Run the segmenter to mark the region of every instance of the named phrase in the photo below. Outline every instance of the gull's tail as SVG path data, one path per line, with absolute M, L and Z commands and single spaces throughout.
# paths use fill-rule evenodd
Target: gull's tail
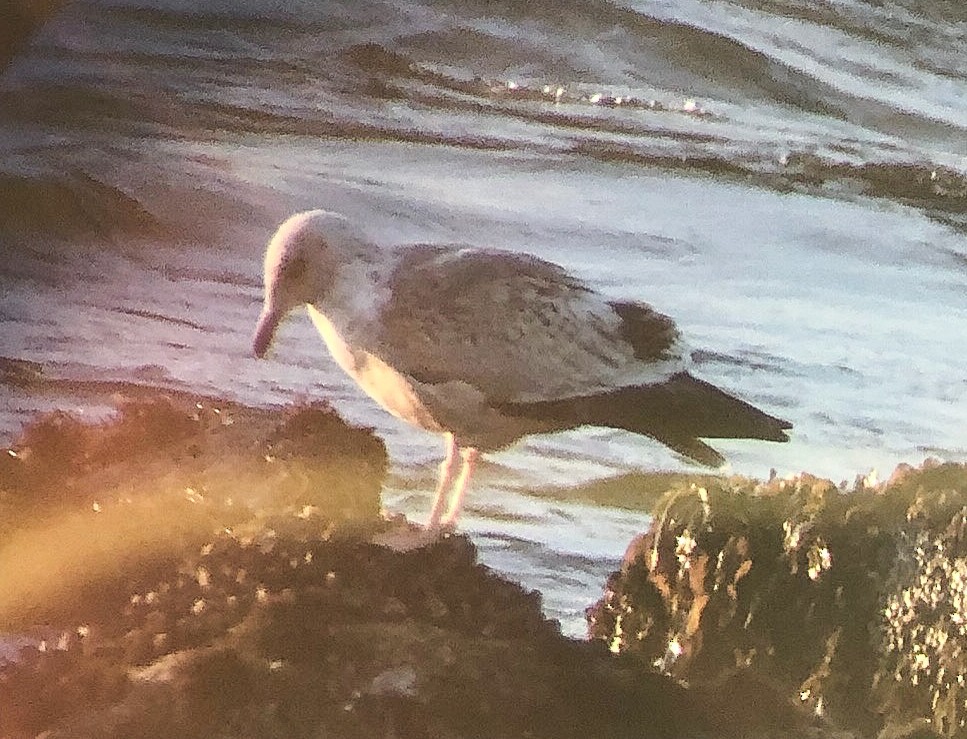
M 509 415 L 558 423 L 565 427 L 592 425 L 623 429 L 652 437 L 680 454 L 704 465 L 719 466 L 726 460 L 715 450 L 699 438 L 745 438 L 782 442 L 789 441 L 785 430 L 793 427 L 789 422 L 772 416 L 708 383 L 681 372 L 660 384 L 632 386 L 593 395 L 541 402 L 505 404 L 499 409 Z

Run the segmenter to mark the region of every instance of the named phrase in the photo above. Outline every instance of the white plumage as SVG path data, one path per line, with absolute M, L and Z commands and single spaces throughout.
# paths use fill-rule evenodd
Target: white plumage
M 280 321 L 293 308 L 304 304 L 336 362 L 377 402 L 399 418 L 446 437 L 447 449 L 429 526 L 455 524 L 478 451 L 498 450 L 531 433 L 554 431 L 588 424 L 612 426 L 646 434 L 705 464 L 721 464 L 721 457 L 696 437 L 747 437 L 784 440 L 786 424 L 690 376 L 675 324 L 643 303 L 609 301 L 556 265 L 531 256 L 503 251 L 444 245 L 409 245 L 385 249 L 365 239 L 344 216 L 318 209 L 292 216 L 277 229 L 265 255 L 265 301 L 254 340 L 255 355 L 264 356 Z

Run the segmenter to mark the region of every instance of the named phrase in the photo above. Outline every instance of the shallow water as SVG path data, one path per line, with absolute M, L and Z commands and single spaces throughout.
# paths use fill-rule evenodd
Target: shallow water
M 259 307 L 261 250 L 278 221 L 298 209 L 321 206 L 353 215 L 380 241 L 447 240 L 528 251 L 561 263 L 610 295 L 645 300 L 675 317 L 696 354 L 696 373 L 795 423 L 792 443 L 715 442 L 737 472 L 758 476 L 807 470 L 839 480 L 931 456 L 966 460 L 967 373 L 961 354 L 967 342 L 967 96 L 967 17 L 948 3 L 671 2 L 613 3 L 577 0 L 540 4 L 450 2 L 278 4 L 118 0 L 73 3 L 54 17 L 0 77 L 0 356 L 40 362 L 50 376 L 121 379 L 191 389 L 260 405 L 327 396 L 349 419 L 373 426 L 387 439 L 395 466 L 387 507 L 425 517 L 441 443 L 379 412 L 328 360 L 307 319 L 289 320 L 269 361 L 252 360 L 248 344 Z M 473 491 L 465 521 L 489 563 L 544 591 L 548 609 L 572 633 L 583 632 L 581 610 L 593 599 L 645 516 L 526 495 L 533 488 L 569 487 L 631 470 L 682 467 L 674 456 L 644 438 L 596 429 L 528 440 L 490 460 Z M 0 398 L 0 432 L 7 441 L 43 401 L 6 387 Z M 76 397 L 62 401 L 95 416 L 106 411 Z

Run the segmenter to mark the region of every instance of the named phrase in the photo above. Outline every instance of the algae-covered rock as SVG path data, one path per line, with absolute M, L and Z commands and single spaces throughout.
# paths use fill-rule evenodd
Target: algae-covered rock
M 18 664 L 6 668 L 0 681 L 0 701 L 7 709 L 0 717 L 0 736 L 32 736 L 46 730 L 49 737 L 513 737 L 677 737 L 700 732 L 700 717 L 683 690 L 660 676 L 637 673 L 602 650 L 565 639 L 541 613 L 539 596 L 498 578 L 475 562 L 475 550 L 465 537 L 449 537 L 430 547 L 402 553 L 336 532 L 326 542 L 304 530 L 251 538 L 222 534 L 148 591 L 131 594 L 127 606 L 113 616 L 69 629 L 44 651 L 28 650 Z
M 99 603 L 106 611 L 117 607 L 123 581 L 134 591 L 182 559 L 184 552 L 203 546 L 219 531 L 264 523 L 275 515 L 311 514 L 321 519 L 372 524 L 377 518 L 387 458 L 382 442 L 369 431 L 350 427 L 325 406 L 305 407 L 287 411 L 257 409 L 167 392 L 141 392 L 137 396 L 119 395 L 119 412 L 113 420 L 88 425 L 61 411 L 38 419 L 0 459 L 0 632 L 14 632 L 37 624 L 77 621 L 77 611 Z
M 883 613 L 883 648 L 881 664 L 875 680 L 876 694 L 885 712 L 897 723 L 928 719 L 937 732 L 945 736 L 967 736 L 967 556 L 967 475 L 963 467 L 945 466 L 907 475 L 895 485 L 915 500 L 908 510 L 908 524 L 903 530 Z
M 386 452 L 369 431 L 349 428 L 326 407 L 260 410 L 175 396 L 143 397 L 124 403 L 116 420 L 88 426 L 63 413 L 39 420 L 10 451 L 0 477 L 5 531 L 0 552 L 0 737 L 92 738 L 439 737 L 699 737 L 707 735 L 704 713 L 680 685 L 598 645 L 568 640 L 542 613 L 539 595 L 500 578 L 476 562 L 476 551 L 467 538 L 454 535 L 403 553 L 373 542 L 402 523 L 377 516 Z M 3 664 L 12 645 L 20 654 Z
M 622 569 L 610 578 L 604 597 L 588 612 L 591 637 L 606 642 L 613 651 L 633 654 L 660 670 L 685 681 L 725 711 L 735 695 L 721 689 L 739 676 L 744 683 L 769 685 L 779 706 L 770 727 L 761 713 L 754 717 L 760 731 L 769 729 L 781 735 L 783 725 L 811 714 L 828 726 L 843 727 L 867 736 L 914 726 L 946 736 L 964 735 L 967 664 L 967 545 L 964 540 L 967 499 L 967 470 L 964 466 L 928 464 L 921 469 L 901 468 L 887 484 L 860 484 L 848 492 L 830 482 L 807 475 L 763 484 L 737 478 L 701 486 L 678 485 L 657 504 L 653 528 L 630 544 Z

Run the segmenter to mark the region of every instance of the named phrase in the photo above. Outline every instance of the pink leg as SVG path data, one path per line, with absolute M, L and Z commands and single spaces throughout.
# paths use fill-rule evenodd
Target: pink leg
M 448 510 L 441 524 L 446 527 L 454 527 L 462 509 L 469 482 L 479 453 L 477 449 L 471 447 L 460 450 L 463 461 L 462 468 L 451 495 Z
M 428 525 L 431 529 L 439 526 L 447 494 L 451 487 L 456 469 L 457 447 L 454 437 L 452 433 L 445 433 L 446 455 L 439 468 L 439 479 Z

